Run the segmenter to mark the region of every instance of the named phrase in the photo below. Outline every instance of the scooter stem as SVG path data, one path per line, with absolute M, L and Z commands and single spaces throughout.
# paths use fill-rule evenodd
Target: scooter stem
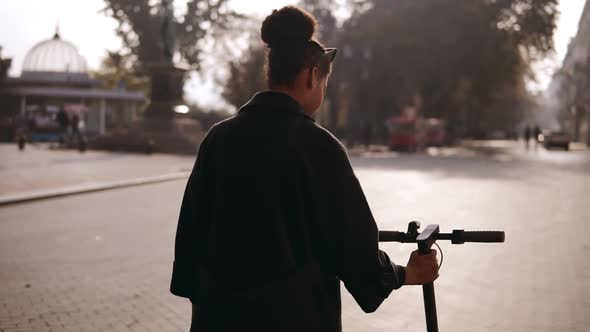
M 438 332 L 438 327 L 436 305 L 434 287 L 433 283 L 423 284 L 423 293 L 427 330 L 429 332 Z M 436 240 L 436 236 L 439 232 L 439 225 L 429 225 L 419 235 L 416 239 L 418 246 L 418 250 L 420 254 L 425 255 L 429 254 L 432 246 Z

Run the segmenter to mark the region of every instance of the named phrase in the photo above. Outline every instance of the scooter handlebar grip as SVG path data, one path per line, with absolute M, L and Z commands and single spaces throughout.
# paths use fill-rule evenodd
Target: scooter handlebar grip
M 489 243 L 500 242 L 500 243 L 505 241 L 505 232 L 501 231 L 463 231 L 462 238 L 463 242 L 474 242 Z
M 406 234 L 407 233 L 396 231 L 379 231 L 379 242 L 405 242 Z

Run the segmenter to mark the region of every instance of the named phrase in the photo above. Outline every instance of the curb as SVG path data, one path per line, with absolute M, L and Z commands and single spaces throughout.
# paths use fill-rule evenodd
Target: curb
M 112 181 L 65 187 L 51 189 L 17 193 L 17 194 L 0 195 L 0 207 L 4 206 L 62 197 L 80 194 L 124 188 L 171 181 L 185 179 L 190 175 L 190 172 L 177 172 L 163 175 L 119 181 Z
M 590 145 L 586 145 L 582 143 L 576 142 L 572 142 L 574 143 L 570 143 L 570 151 L 590 151 Z

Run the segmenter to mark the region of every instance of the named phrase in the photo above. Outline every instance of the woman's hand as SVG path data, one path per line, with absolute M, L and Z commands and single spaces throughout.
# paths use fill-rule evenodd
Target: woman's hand
M 438 278 L 438 262 L 436 250 L 431 250 L 430 254 L 426 255 L 422 255 L 417 251 L 412 252 L 405 270 L 405 285 L 420 285 L 432 282 Z

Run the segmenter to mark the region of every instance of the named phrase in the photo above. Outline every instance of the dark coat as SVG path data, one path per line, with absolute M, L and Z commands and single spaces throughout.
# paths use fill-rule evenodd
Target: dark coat
M 299 104 L 288 95 L 268 91 L 257 94 L 233 117 L 216 125 L 211 129 L 201 145 L 195 166 L 186 186 L 177 230 L 171 290 L 173 294 L 191 299 L 195 309 L 192 331 L 341 331 L 340 280 L 365 312 L 373 312 L 391 292 L 404 284 L 405 268 L 391 263 L 387 255 L 378 249 L 378 230 L 360 185 L 353 171 L 344 147 L 333 135 L 304 113 Z

